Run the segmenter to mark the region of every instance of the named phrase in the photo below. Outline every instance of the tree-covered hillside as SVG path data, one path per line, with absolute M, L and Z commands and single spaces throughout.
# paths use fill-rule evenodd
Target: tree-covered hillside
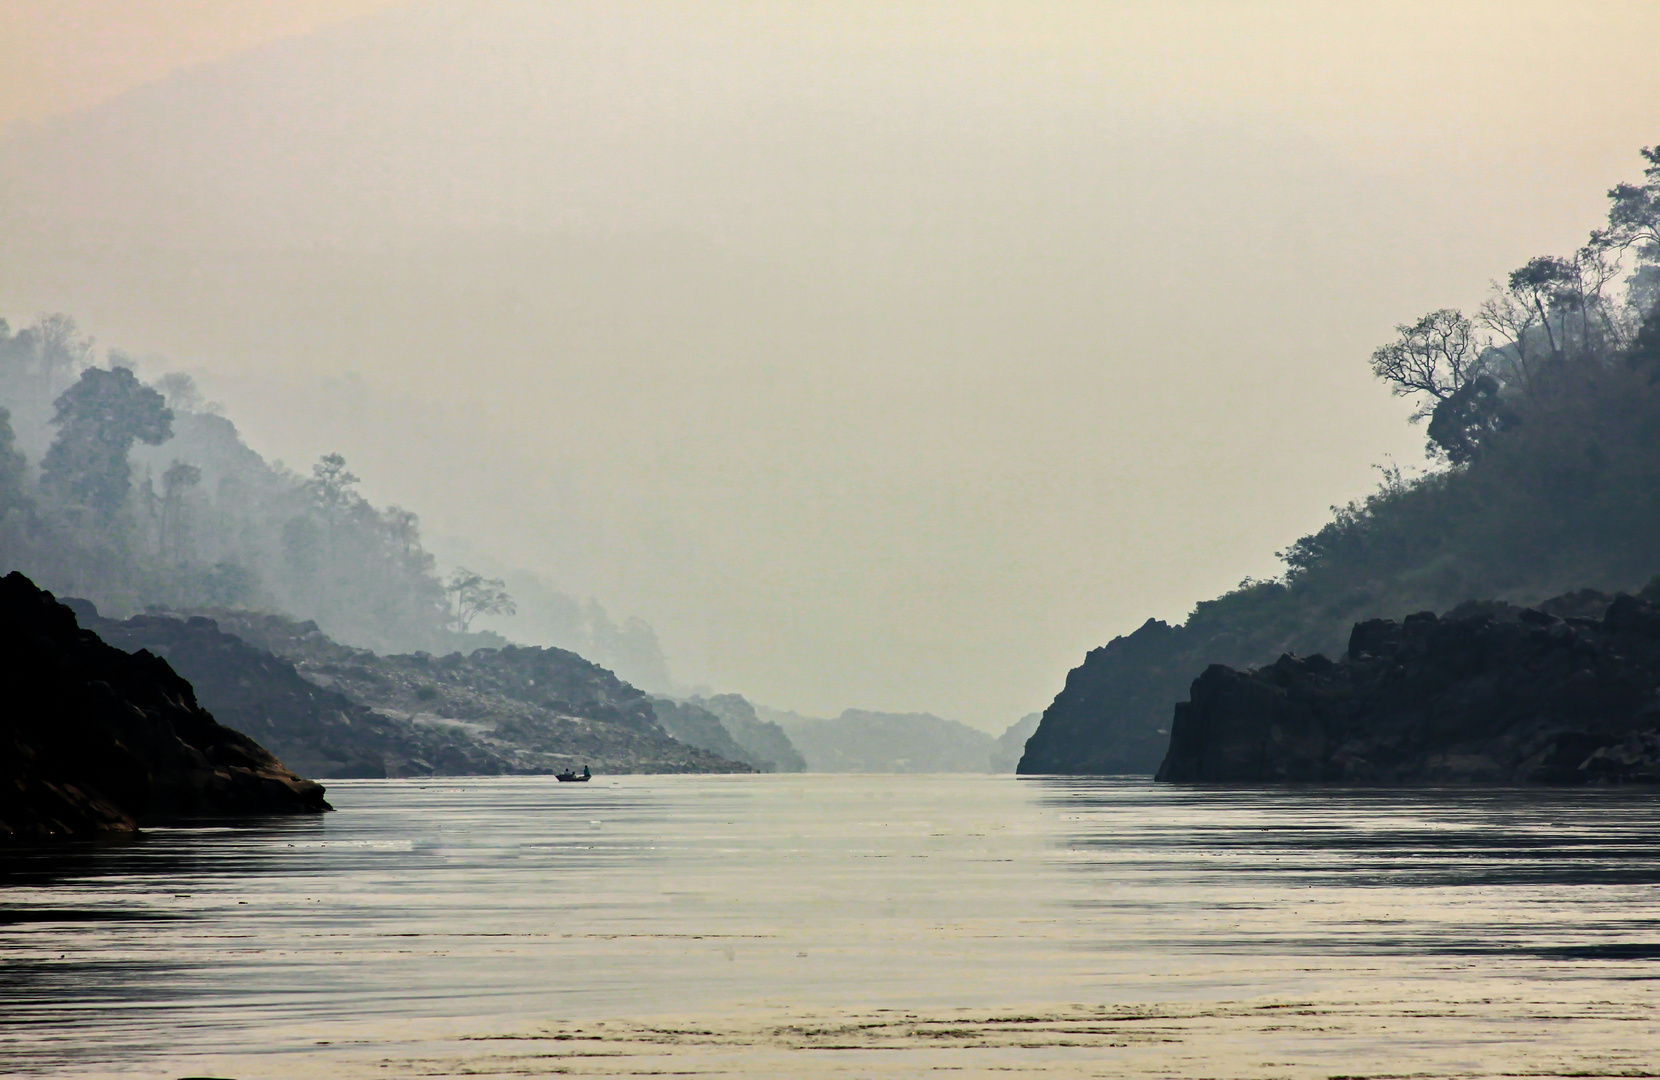
M 512 614 L 516 601 L 526 608 L 527 628 L 540 643 L 567 648 L 657 686 L 669 680 L 654 633 L 636 619 L 618 628 L 597 604 L 567 597 L 533 575 L 520 574 L 526 593 L 511 596 L 500 579 L 458 567 L 443 576 L 422 539 L 419 517 L 407 508 L 371 504 L 342 454 L 325 452 L 303 474 L 267 461 L 243 441 L 234 423 L 202 398 L 190 376 L 172 371 L 145 381 L 131 358 L 114 349 L 99 353 L 69 316 L 48 314 L 17 330 L 0 318 L 0 571 L 19 570 L 55 594 L 90 598 L 104 611 L 123 616 L 152 607 L 256 609 L 316 621 L 331 637 L 378 652 L 451 651 L 506 644 L 504 637 L 475 628 L 475 619 Z
M 1474 597 L 1529 603 L 1581 587 L 1634 590 L 1660 571 L 1660 148 L 1644 149 L 1645 181 L 1612 188 L 1608 224 L 1569 257 L 1536 257 L 1495 284 L 1475 314 L 1444 308 L 1397 327 L 1398 336 L 1373 352 L 1371 368 L 1392 392 L 1416 400 L 1435 468 L 1414 478 L 1390 467 L 1376 493 L 1337 509 L 1328 525 L 1281 551 L 1284 574 L 1199 604 L 1177 627 L 1155 621 L 1090 653 L 1051 705 L 1020 763 L 1021 773 L 1152 773 L 1163 756 L 1172 706 L 1207 664 L 1265 664 L 1281 653 L 1340 652 L 1353 622 L 1449 608 Z

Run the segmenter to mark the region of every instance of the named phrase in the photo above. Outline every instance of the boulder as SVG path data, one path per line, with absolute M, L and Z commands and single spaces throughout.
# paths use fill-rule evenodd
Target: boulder
M 197 701 L 192 687 L 161 659 L 146 651 L 125 653 L 79 625 L 75 612 L 15 571 L 0 580 L 0 682 L 7 704 L 0 712 L 0 838 L 60 838 L 135 831 L 140 824 L 208 815 L 301 814 L 329 810 L 322 786 L 300 777 L 254 740 L 217 722 Z

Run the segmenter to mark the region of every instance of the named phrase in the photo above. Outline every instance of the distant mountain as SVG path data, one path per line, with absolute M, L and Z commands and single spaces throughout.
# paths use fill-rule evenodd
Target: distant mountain
M 1036 731 L 1042 718 L 1043 713 L 1030 713 L 1012 725 L 998 738 L 990 760 L 990 771 L 994 773 L 1015 773 L 1027 742 Z
M 801 772 L 808 768 L 805 760 L 779 724 L 759 717 L 754 706 L 745 698 L 736 694 L 721 694 L 709 698 L 695 697 L 690 701 L 719 717 L 724 727 L 738 743 L 756 758 L 769 763 L 771 767 L 768 771 Z
M 763 772 L 775 771 L 772 762 L 754 756 L 729 733 L 719 716 L 693 702 L 680 702 L 664 697 L 653 697 L 651 703 L 658 722 L 668 734 L 681 743 L 703 749 L 733 761 L 743 762 Z
M 809 772 L 890 772 L 899 773 L 986 772 L 997 742 L 991 736 L 960 723 L 925 713 L 894 714 L 848 709 L 835 719 L 814 719 L 767 711 L 766 718 L 788 717 L 778 722 L 805 759 Z

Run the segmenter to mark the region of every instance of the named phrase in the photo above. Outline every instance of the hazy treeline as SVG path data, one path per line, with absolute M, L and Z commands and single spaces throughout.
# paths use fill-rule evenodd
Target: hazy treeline
M 1155 621 L 1095 652 L 1073 675 L 1028 749 L 1025 771 L 1055 770 L 1093 754 L 1093 771 L 1151 771 L 1162 754 L 1171 703 L 1186 697 L 1187 685 L 1209 663 L 1254 666 L 1284 653 L 1341 652 L 1353 621 L 1449 608 L 1474 597 L 1532 602 L 1576 588 L 1636 589 L 1660 571 L 1660 149 L 1644 149 L 1645 181 L 1611 189 L 1608 223 L 1568 256 L 1538 256 L 1492 284 L 1489 296 L 1473 314 L 1447 307 L 1403 324 L 1371 357 L 1372 371 L 1396 393 L 1418 402 L 1412 421 L 1424 424 L 1433 468 L 1415 477 L 1390 466 L 1375 493 L 1335 509 L 1331 522 L 1279 553 L 1287 569 L 1278 579 L 1244 581 L 1237 590 L 1197 605 L 1184 624 L 1171 627 Z
M 1645 182 L 1613 188 L 1608 224 L 1571 255 L 1535 257 L 1494 284 L 1475 315 L 1444 308 L 1397 328 L 1398 337 L 1375 351 L 1371 368 L 1396 393 L 1419 401 L 1414 420 L 1425 419 L 1430 453 L 1443 467 L 1413 479 L 1392 470 L 1372 497 L 1336 509 L 1331 523 L 1280 553 L 1287 567 L 1283 580 L 1244 587 L 1229 602 L 1302 608 L 1309 616 L 1335 607 L 1393 613 L 1412 608 L 1442 608 L 1474 596 L 1537 599 L 1580 586 L 1634 588 L 1660 570 L 1660 258 L 1660 147 L 1645 149 Z
M 623 656 L 631 674 L 666 683 L 667 669 L 650 628 L 637 620 L 619 629 L 596 603 L 578 601 L 527 577 L 527 596 L 516 598 L 501 579 L 458 568 L 445 577 L 423 543 L 418 515 L 400 506 L 376 507 L 359 492 L 359 479 L 339 453 L 324 454 L 303 473 L 267 461 L 244 443 L 233 422 L 201 397 L 190 376 L 173 372 L 145 382 L 131 359 L 111 349 L 98 364 L 93 344 L 67 315 L 49 315 L 17 330 L 0 319 L 0 565 L 22 571 L 56 594 L 85 596 L 118 616 L 155 606 L 253 608 L 314 620 L 336 639 L 382 652 L 463 650 L 506 643 L 500 635 L 475 628 L 474 621 L 524 610 L 537 637 L 605 664 Z

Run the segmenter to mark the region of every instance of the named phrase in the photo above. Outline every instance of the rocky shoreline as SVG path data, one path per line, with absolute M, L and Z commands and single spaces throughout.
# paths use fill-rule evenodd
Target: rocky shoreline
M 721 748 L 678 740 L 663 728 L 648 695 L 574 653 L 559 649 L 514 646 L 441 656 L 419 653 L 384 656 L 335 642 L 310 622 L 299 622 L 277 615 L 227 609 L 141 614 L 125 620 L 100 619 L 85 601 L 69 601 L 82 607 L 84 620 L 113 645 L 160 654 L 195 685 L 202 702 L 228 723 L 258 735 L 287 760 L 324 779 L 460 775 L 548 774 L 585 765 L 609 773 L 750 772 L 755 764 L 720 753 Z
M 74 611 L 15 571 L 0 580 L 0 682 L 7 688 L 8 706 L 0 716 L 0 839 L 59 839 L 135 832 L 142 824 L 210 815 L 310 814 L 330 809 L 320 784 L 301 778 L 255 740 L 221 724 L 198 703 L 193 688 L 164 660 L 148 652 L 125 653 L 79 625 Z
M 1175 705 L 1170 747 L 1156 779 L 1175 783 L 1496 784 L 1660 784 L 1660 604 L 1630 595 L 1609 596 L 1584 590 L 1526 609 L 1500 603 L 1468 603 L 1442 617 L 1424 611 L 1399 622 L 1379 618 L 1356 624 L 1342 658 L 1282 656 L 1274 664 L 1242 670 L 1214 664 L 1192 683 L 1189 701 Z

